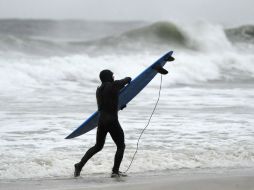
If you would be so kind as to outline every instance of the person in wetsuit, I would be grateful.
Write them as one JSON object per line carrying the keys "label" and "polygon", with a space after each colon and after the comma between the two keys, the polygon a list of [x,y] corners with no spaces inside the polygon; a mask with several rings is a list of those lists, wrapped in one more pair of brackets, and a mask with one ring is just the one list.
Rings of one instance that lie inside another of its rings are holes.
{"label": "person in wetsuit", "polygon": [[100,72],[100,79],[102,83],[97,89],[96,94],[98,108],[99,114],[98,125],[96,139],[96,143],[93,147],[88,150],[79,163],[77,163],[73,166],[75,167],[74,177],[78,177],[83,167],[86,163],[91,157],[102,149],[104,145],[107,133],[111,133],[110,134],[117,147],[117,149],[114,160],[114,165],[112,169],[112,173],[111,177],[119,176],[124,174],[118,171],[124,154],[125,146],[124,133],[118,120],[118,104],[119,92],[126,84],[130,83],[131,79],[129,76],[121,80],[114,80],[113,73],[109,70],[104,70]]}

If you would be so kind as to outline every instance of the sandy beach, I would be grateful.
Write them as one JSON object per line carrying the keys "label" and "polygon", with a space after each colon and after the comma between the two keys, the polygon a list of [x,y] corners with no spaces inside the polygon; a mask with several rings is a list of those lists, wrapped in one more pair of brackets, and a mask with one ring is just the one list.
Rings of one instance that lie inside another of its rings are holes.
{"label": "sandy beach", "polygon": [[114,190],[118,189],[127,190],[135,190],[133,189],[146,190],[158,189],[169,190],[196,190],[200,189],[205,190],[253,190],[254,186],[254,172],[250,170],[234,171],[229,170],[225,171],[215,171],[215,170],[207,172],[201,171],[191,171],[163,173],[150,175],[134,174],[128,177],[113,179],[108,176],[101,174],[90,176],[83,176],[77,179],[71,178],[40,179],[32,180],[0,181],[0,189],[7,190],[35,190],[33,189],[42,190],[46,189],[49,190],[84,190],[89,189],[98,190],[102,189],[107,190]]}

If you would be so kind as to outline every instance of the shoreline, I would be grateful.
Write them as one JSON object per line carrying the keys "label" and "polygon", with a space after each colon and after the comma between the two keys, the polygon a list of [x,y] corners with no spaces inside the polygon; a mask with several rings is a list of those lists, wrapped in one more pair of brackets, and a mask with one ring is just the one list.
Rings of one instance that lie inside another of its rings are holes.
{"label": "shoreline", "polygon": [[54,178],[9,180],[0,180],[0,189],[3,190],[52,190],[85,190],[89,189],[98,190],[104,189],[105,190],[116,190],[120,188],[123,190],[132,190],[136,189],[145,190],[155,189],[172,190],[170,189],[179,190],[185,190],[183,189],[194,190],[200,189],[209,190],[253,190],[254,184],[254,172],[253,168],[248,168],[244,169],[218,169],[206,170],[202,169],[194,170],[185,170],[165,172],[156,172],[132,174],[131,172],[128,177],[116,178],[110,178],[109,174],[96,174],[91,175],[87,174],[77,178]]}

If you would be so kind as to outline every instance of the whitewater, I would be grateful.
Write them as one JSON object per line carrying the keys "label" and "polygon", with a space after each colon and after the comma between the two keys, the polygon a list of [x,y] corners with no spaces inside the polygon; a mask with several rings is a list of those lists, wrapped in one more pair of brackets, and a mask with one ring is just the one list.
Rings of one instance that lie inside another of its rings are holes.
{"label": "whitewater", "polygon": [[[67,20],[60,21],[48,20],[0,20],[0,145],[0,179],[31,179],[61,177],[71,177],[73,173],[73,166],[95,142],[95,130],[75,139],[68,140],[63,139],[75,129],[97,109],[95,95],[96,88],[100,85],[98,74],[102,69],[111,69],[117,79],[129,76],[133,78],[168,51],[174,51],[175,62],[165,64],[169,74],[163,77],[161,96],[159,104],[149,126],[142,137],[139,151],[129,173],[157,172],[187,169],[242,168],[254,168],[254,162],[254,41],[254,25],[242,26],[230,28],[203,21],[190,24],[180,24],[172,21],[152,22],[110,22]],[[160,80],[158,75],[124,110],[119,112],[120,122],[125,132],[126,150],[121,167],[123,171],[127,168],[136,147],[136,143],[140,133],[145,126],[158,96]],[[90,160],[85,167],[82,175],[87,176],[103,173],[110,173],[116,148],[110,136],[108,135],[104,149]]]}

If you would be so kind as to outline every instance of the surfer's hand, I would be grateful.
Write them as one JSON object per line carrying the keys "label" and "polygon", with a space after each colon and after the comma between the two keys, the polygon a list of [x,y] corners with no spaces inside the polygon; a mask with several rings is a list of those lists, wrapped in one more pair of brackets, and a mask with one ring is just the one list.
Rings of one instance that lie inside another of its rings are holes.
{"label": "surfer's hand", "polygon": [[130,83],[132,79],[131,77],[127,77],[128,79],[128,83],[126,84],[130,84]]}

